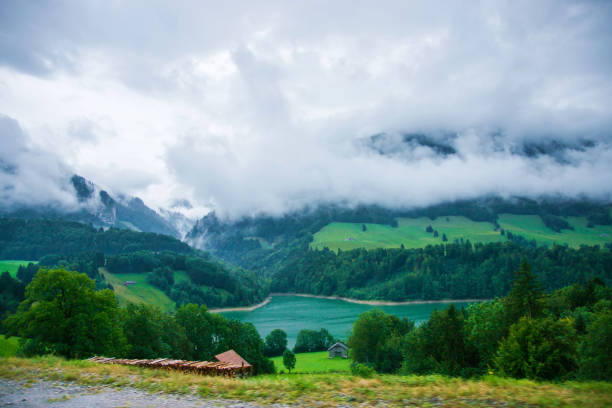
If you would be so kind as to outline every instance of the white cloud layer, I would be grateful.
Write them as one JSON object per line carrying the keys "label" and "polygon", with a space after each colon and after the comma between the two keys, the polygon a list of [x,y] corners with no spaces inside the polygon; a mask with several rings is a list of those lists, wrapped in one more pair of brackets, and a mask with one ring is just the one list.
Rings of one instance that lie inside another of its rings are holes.
{"label": "white cloud layer", "polygon": [[[262,211],[278,213],[318,201],[343,201],[409,206],[494,193],[505,195],[579,194],[607,198],[612,191],[612,3],[596,1],[382,2],[333,1],[203,2],[45,2],[6,0],[0,6],[0,112],[18,120],[36,148],[60,157],[70,169],[112,190],[141,196],[147,203],[164,207],[180,198],[231,216]],[[401,133],[425,133],[447,142],[457,153],[440,157],[428,146],[401,143]],[[516,154],[525,143],[549,144],[552,139],[568,146],[583,146],[563,153],[563,161],[548,154],[532,157]],[[367,147],[364,140],[383,131],[402,153],[382,155]]]}

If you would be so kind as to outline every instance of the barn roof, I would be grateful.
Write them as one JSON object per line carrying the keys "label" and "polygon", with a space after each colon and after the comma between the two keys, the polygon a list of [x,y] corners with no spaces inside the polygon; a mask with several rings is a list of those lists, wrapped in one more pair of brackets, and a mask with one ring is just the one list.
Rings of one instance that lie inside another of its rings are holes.
{"label": "barn roof", "polygon": [[232,366],[241,367],[250,367],[251,365],[237,353],[232,349],[217,355],[214,357],[219,361],[228,364]]}
{"label": "barn roof", "polygon": [[329,347],[328,351],[329,351],[337,347],[341,347],[347,350],[350,348],[342,342],[338,342],[336,343],[330,347]]}

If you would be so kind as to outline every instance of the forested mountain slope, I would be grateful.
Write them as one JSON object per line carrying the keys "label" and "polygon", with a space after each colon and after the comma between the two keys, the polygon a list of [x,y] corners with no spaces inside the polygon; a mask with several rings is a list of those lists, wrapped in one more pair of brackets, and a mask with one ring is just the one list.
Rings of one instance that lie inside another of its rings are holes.
{"label": "forested mountain slope", "polygon": [[[609,204],[591,201],[550,199],[537,201],[521,198],[506,200],[493,197],[488,199],[441,204],[426,208],[407,210],[393,210],[372,206],[363,206],[349,209],[337,206],[323,206],[278,217],[247,217],[231,222],[221,220],[213,213],[201,219],[188,236],[189,242],[209,250],[218,256],[271,279],[273,291],[298,292],[326,295],[337,295],[362,299],[384,299],[391,300],[461,298],[488,298],[505,295],[510,288],[512,273],[524,257],[534,262],[534,272],[550,291],[576,282],[580,283],[597,276],[609,284],[612,270],[610,250],[612,234]],[[326,242],[321,236],[333,229],[330,239]],[[570,245],[561,239],[570,239]]]}
{"label": "forested mountain slope", "polygon": [[[376,206],[364,206],[350,207],[338,205],[322,205],[315,208],[308,208],[278,217],[264,215],[247,217],[232,221],[222,220],[212,213],[201,219],[187,236],[187,241],[199,248],[204,248],[224,259],[250,269],[259,270],[269,273],[295,250],[302,250],[306,247],[338,249],[399,247],[414,248],[454,241],[462,238],[477,242],[534,241],[538,245],[562,244],[565,240],[571,242],[570,246],[578,247],[582,244],[606,244],[612,242],[611,203],[587,200],[552,198],[537,200],[522,198],[503,199],[498,197],[486,197],[478,200],[467,200],[451,202],[420,208],[394,210]],[[366,228],[368,224],[376,224],[375,230]],[[359,237],[365,238],[360,242]]]}
{"label": "forested mountain slope", "polygon": [[165,235],[112,228],[105,230],[73,221],[39,219],[31,220],[0,218],[0,259],[20,259],[40,262],[18,268],[17,277],[23,284],[28,284],[40,267],[60,267],[84,273],[96,281],[98,288],[113,287],[122,303],[133,302],[155,304],[166,310],[173,310],[176,305],[191,303],[204,304],[210,307],[248,305],[262,301],[268,293],[268,285],[252,273],[222,262],[207,253],[193,248],[175,238]]}

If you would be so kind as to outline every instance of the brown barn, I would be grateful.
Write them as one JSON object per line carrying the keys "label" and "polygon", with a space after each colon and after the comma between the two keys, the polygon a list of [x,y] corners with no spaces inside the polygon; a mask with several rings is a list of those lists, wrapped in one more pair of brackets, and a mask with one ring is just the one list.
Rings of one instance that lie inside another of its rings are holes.
{"label": "brown barn", "polygon": [[329,358],[340,357],[344,358],[348,358],[348,346],[341,342],[337,342],[328,349],[329,353]]}

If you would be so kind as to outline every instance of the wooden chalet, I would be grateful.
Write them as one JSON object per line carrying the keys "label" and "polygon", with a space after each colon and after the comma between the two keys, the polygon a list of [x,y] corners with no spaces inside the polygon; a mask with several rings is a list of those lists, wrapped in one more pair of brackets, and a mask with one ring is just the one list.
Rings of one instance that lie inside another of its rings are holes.
{"label": "wooden chalet", "polygon": [[344,358],[348,358],[348,351],[349,347],[343,343],[341,342],[337,342],[328,349],[329,353],[329,358],[340,357]]}
{"label": "wooden chalet", "polygon": [[252,374],[253,366],[232,349],[215,356],[216,361],[192,361],[169,359],[164,358],[151,360],[149,359],[119,359],[96,356],[86,360],[104,364],[119,364],[123,365],[165,369],[168,370],[174,370],[203,375],[218,375],[232,377],[244,377]]}

